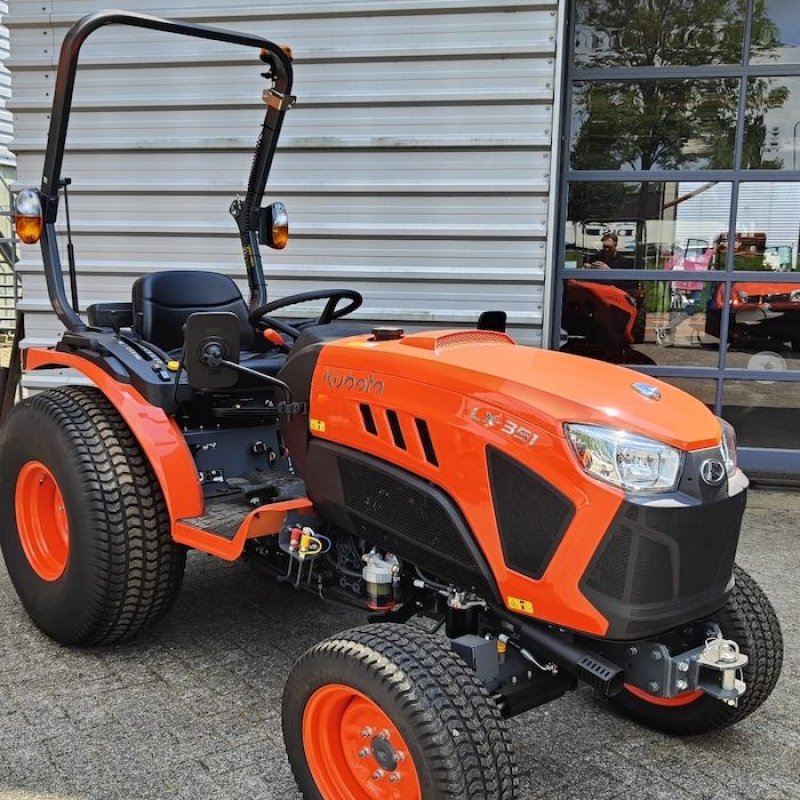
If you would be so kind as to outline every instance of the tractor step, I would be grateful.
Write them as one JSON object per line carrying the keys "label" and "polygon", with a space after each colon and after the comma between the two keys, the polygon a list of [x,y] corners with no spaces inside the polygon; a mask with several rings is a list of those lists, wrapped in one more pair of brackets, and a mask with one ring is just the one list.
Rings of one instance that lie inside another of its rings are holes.
{"label": "tractor step", "polygon": [[249,514],[257,508],[278,502],[294,500],[305,496],[305,485],[302,479],[290,474],[258,470],[213,485],[219,493],[206,495],[204,513],[198,517],[182,519],[182,522],[205,533],[228,541],[232,540]]}
{"label": "tractor step", "polygon": [[244,494],[236,494],[206,500],[204,514],[197,517],[184,519],[183,522],[207,533],[228,540],[232,540],[247,516],[253,511],[253,507]]}

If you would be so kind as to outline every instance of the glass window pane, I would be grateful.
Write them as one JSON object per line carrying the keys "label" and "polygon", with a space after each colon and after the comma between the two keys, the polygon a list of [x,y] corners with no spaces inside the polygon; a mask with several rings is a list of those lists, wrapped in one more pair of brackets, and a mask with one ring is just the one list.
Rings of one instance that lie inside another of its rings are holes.
{"label": "glass window pane", "polygon": [[800,428],[797,424],[798,408],[800,404],[800,383],[727,380],[724,385],[722,416],[736,428],[739,446],[794,449],[800,448]]}
{"label": "glass window pane", "polygon": [[755,3],[750,64],[800,64],[800,18],[797,0],[761,0]]}
{"label": "glass window pane", "polygon": [[626,82],[578,82],[574,84],[572,116],[571,167],[576,170],[595,169],[620,170],[683,169],[728,169],[733,167],[736,120],[740,85],[738,80],[697,80],[663,81],[646,80]]}
{"label": "glass window pane", "polygon": [[747,88],[747,104],[742,168],[747,169],[762,169],[795,170],[800,169],[799,137],[800,119],[800,77],[760,77],[748,79]]}
{"label": "glass window pane", "polygon": [[[565,233],[565,268],[578,268],[603,262],[614,268],[643,269],[668,269],[694,272],[724,269],[724,253],[721,257],[720,239],[726,236],[730,219],[731,186],[728,182],[670,182],[571,183],[568,194],[568,216]],[[609,235],[617,241],[611,257],[603,247],[603,239]]]}
{"label": "glass window pane", "polygon": [[633,67],[673,65],[742,64],[743,3],[738,0],[699,0],[689,3],[684,0],[661,0],[657,2],[632,2],[628,0],[577,0],[576,19],[576,67]]}
{"label": "glass window pane", "polygon": [[562,350],[611,362],[634,365],[688,366],[717,368],[719,362],[718,313],[715,321],[712,313],[718,304],[718,284],[692,280],[660,281],[621,281],[605,282],[581,280],[577,277],[565,281],[562,307],[561,334]]}
{"label": "glass window pane", "polygon": [[800,266],[798,262],[798,238],[800,234],[800,182],[752,182],[740,184],[737,214],[737,237],[734,261],[736,270],[756,270],[774,273],[777,279],[781,273],[797,271]]}
{"label": "glass window pane", "polygon": [[672,377],[660,379],[692,395],[706,405],[709,409],[713,411],[715,406],[716,398],[717,381],[707,379],[685,378],[675,378]]}

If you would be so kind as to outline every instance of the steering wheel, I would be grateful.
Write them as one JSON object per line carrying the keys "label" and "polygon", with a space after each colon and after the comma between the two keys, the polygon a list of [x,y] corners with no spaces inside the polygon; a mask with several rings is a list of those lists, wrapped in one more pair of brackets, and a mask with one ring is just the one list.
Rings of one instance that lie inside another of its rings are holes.
{"label": "steering wheel", "polygon": [[[257,330],[264,330],[271,327],[296,339],[300,336],[303,328],[312,325],[318,325],[327,324],[350,313],[362,305],[363,297],[359,292],[347,289],[322,289],[291,295],[262,305],[252,310],[249,314],[249,321]],[[283,308],[305,302],[327,298],[328,301],[320,315],[316,319],[293,325],[269,316],[273,312]],[[341,300],[349,300],[348,304],[337,310],[337,306]]]}

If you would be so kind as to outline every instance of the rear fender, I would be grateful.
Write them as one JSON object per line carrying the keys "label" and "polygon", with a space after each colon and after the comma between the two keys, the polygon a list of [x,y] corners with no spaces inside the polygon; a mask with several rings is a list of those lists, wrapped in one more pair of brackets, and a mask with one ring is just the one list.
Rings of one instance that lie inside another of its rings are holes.
{"label": "rear fender", "polygon": [[76,370],[89,379],[115,407],[134,435],[151,465],[164,495],[171,523],[171,529],[174,533],[177,521],[183,518],[200,516],[203,512],[204,504],[195,464],[185,439],[175,420],[166,415],[163,410],[150,404],[132,386],[118,382],[99,367],[76,355],[30,347],[24,353],[25,370],[35,370],[47,367],[66,367]]}

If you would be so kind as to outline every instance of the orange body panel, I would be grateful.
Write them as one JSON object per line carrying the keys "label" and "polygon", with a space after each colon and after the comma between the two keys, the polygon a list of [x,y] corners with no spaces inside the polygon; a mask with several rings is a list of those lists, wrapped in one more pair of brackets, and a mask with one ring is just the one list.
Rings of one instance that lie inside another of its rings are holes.
{"label": "orange body panel", "polygon": [[121,383],[85,359],[72,354],[35,348],[25,350],[24,366],[27,371],[47,367],[65,367],[77,370],[91,380],[116,408],[136,438],[152,467],[162,489],[173,527],[180,518],[200,516],[203,510],[203,499],[194,462],[184,437],[175,422],[160,409],[150,404],[130,385]]}
{"label": "orange body panel", "polygon": [[[574,356],[517,346],[503,336],[474,331],[475,343],[448,344],[446,339],[451,333],[409,335],[401,340],[374,343],[362,335],[324,345],[315,371],[311,394],[310,421],[312,435],[376,456],[437,484],[457,502],[487,560],[507,606],[540,619],[596,635],[604,635],[609,623],[578,590],[579,581],[624,499],[622,491],[592,479],[578,468],[562,431],[566,421],[618,426],[689,451],[719,444],[720,428],[714,416],[698,401],[668,385],[647,378],[661,388],[662,401],[649,400],[631,389],[631,384],[642,379],[641,374]],[[576,507],[575,518],[540,581],[510,570],[505,564],[487,476],[487,444],[508,453],[564,493]],[[438,467],[426,461],[414,418],[425,419],[437,454]],[[408,449],[395,446],[385,411],[396,411]],[[358,406],[369,404],[378,429],[377,436],[367,432]]]}

